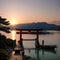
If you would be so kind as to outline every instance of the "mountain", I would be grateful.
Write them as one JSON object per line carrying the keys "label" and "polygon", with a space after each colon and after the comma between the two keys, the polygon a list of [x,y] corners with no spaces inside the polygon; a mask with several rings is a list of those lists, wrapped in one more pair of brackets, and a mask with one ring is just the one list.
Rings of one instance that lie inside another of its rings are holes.
{"label": "mountain", "polygon": [[60,25],[60,21],[53,21],[50,23],[53,23],[57,25]]}
{"label": "mountain", "polygon": [[48,30],[60,30],[60,25],[51,24],[44,22],[39,22],[35,23],[31,23],[23,24],[19,24],[13,27],[16,27],[14,28],[26,29],[35,29]]}

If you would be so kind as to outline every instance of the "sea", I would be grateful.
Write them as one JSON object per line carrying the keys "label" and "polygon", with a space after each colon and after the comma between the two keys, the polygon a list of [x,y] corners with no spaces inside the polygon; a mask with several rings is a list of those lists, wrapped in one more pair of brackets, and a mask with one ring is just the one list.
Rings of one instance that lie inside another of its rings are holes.
{"label": "sea", "polygon": [[[44,45],[56,45],[58,47],[56,48],[55,49],[54,51],[50,50],[37,49],[33,49],[35,48],[35,41],[23,41],[23,45],[25,49],[24,48],[25,55],[29,56],[38,60],[60,60],[60,31],[47,31],[53,33],[51,34],[40,34],[39,37],[39,43],[42,44],[42,40],[44,40]],[[12,30],[11,33],[8,34],[4,32],[0,32],[0,33],[4,34],[7,38],[12,38],[10,39],[16,40],[16,45],[18,45],[18,41],[20,40],[20,35],[15,33],[18,31]],[[22,38],[27,39],[35,39],[36,37],[36,35],[32,34],[26,34],[22,35]]]}

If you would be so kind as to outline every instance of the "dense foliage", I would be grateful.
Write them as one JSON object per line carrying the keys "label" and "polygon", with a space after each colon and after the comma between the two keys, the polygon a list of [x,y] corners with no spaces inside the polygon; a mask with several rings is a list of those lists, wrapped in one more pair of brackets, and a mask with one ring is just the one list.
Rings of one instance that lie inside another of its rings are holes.
{"label": "dense foliage", "polygon": [[3,49],[0,49],[0,60],[9,60],[9,56],[7,51]]}
{"label": "dense foliage", "polygon": [[1,17],[0,18],[0,31],[5,31],[3,32],[9,33],[10,31],[9,30],[11,29],[7,26],[10,24],[8,20],[7,22],[6,19]]}

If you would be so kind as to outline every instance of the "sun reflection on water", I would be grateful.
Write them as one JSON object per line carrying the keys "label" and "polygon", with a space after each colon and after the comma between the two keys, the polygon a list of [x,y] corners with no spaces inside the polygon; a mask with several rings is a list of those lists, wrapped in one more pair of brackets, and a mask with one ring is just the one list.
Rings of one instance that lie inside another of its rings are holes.
{"label": "sun reflection on water", "polygon": [[12,39],[15,40],[16,38],[15,39],[16,32],[13,30],[11,31],[12,35]]}

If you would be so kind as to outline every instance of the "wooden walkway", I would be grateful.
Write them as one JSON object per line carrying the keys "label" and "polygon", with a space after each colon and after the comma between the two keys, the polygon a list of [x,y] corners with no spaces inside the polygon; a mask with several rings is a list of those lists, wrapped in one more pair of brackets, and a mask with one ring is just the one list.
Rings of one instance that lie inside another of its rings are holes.
{"label": "wooden walkway", "polygon": [[23,60],[22,56],[20,55],[14,55],[14,50],[11,55],[10,60]]}

